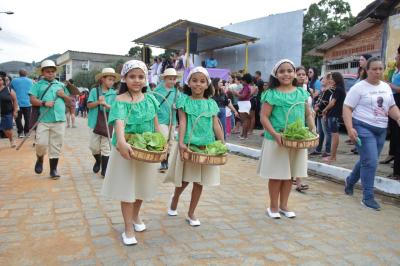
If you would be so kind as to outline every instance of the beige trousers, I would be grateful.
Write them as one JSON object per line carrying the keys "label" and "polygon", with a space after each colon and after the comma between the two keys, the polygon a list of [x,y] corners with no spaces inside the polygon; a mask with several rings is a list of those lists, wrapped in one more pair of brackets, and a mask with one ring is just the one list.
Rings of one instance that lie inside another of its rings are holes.
{"label": "beige trousers", "polygon": [[65,129],[66,125],[65,122],[55,122],[53,123],[39,123],[36,130],[36,154],[39,156],[44,156],[47,152],[47,148],[49,151],[49,158],[51,159],[55,158],[59,158],[64,139]]}
{"label": "beige trousers", "polygon": [[103,156],[110,156],[110,153],[111,151],[108,139],[109,138],[93,133],[93,129],[89,129],[90,131],[90,139],[89,148],[91,151],[93,155],[100,154]]}

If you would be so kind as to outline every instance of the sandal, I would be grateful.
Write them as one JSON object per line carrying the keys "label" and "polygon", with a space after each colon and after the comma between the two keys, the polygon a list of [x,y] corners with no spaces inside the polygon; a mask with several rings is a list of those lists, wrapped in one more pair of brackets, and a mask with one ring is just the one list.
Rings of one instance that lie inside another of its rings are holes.
{"label": "sandal", "polygon": [[393,159],[394,161],[394,156],[388,155],[387,157],[379,162],[381,164],[389,164]]}
{"label": "sandal", "polygon": [[304,191],[309,189],[309,186],[306,184],[301,184],[301,185],[296,187],[296,191],[300,192],[301,193]]}

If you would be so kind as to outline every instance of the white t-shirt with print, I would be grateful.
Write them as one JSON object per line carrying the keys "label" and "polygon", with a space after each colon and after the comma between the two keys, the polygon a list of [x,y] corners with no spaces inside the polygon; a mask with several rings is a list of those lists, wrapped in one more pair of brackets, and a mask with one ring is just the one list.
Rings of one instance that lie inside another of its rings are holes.
{"label": "white t-shirt with print", "polygon": [[354,109],[351,117],[376,127],[385,128],[387,127],[389,110],[395,103],[391,89],[385,82],[380,81],[379,85],[373,85],[364,80],[362,80],[354,85],[347,94],[344,103],[346,105]]}

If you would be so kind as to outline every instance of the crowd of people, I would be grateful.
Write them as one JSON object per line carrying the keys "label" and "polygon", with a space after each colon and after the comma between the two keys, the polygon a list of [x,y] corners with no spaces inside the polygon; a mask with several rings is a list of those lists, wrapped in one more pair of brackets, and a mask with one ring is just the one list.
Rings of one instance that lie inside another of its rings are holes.
{"label": "crowd of people", "polygon": [[[274,65],[267,84],[261,78],[261,72],[232,74],[228,80],[212,78],[206,68],[190,66],[190,72],[184,80],[181,71],[187,67],[184,62],[190,62],[183,50],[177,60],[174,56],[161,63],[156,59],[149,72],[147,67],[142,61],[130,60],[124,64],[120,75],[112,68],[105,68],[95,77],[96,85],[88,94],[72,95],[70,88],[72,80],[63,83],[56,80],[57,65],[51,60],[44,60],[38,70],[42,78],[34,84],[26,76],[26,72],[20,71],[20,77],[12,81],[3,74],[0,81],[1,128],[10,140],[11,146],[16,147],[12,136],[13,118],[17,121],[18,135],[22,137],[28,133],[32,123],[29,119],[35,108],[40,110],[35,138],[36,161],[34,170],[38,175],[43,172],[44,156],[48,153],[51,179],[60,179],[57,168],[63,143],[66,126],[75,127],[76,107],[87,119],[90,137],[88,145],[94,159],[92,171],[100,174],[104,179],[101,195],[120,201],[125,228],[121,239],[126,246],[136,244],[135,232],[146,231],[146,226],[140,217],[141,202],[155,198],[157,189],[156,164],[132,160],[133,149],[124,136],[128,133],[160,132],[168,141],[169,153],[158,170],[166,173],[164,182],[175,185],[167,209],[168,216],[176,216],[180,196],[189,184],[193,184],[190,203],[186,219],[191,226],[200,226],[200,221],[195,214],[204,186],[216,186],[220,184],[220,166],[205,165],[183,160],[189,144],[203,148],[216,140],[224,142],[228,134],[236,134],[244,141],[259,123],[264,130],[261,154],[256,172],[262,177],[268,179],[269,205],[266,212],[269,217],[277,219],[282,217],[293,218],[297,215],[288,206],[289,197],[293,182],[299,192],[309,188],[301,179],[307,176],[308,149],[289,149],[283,145],[282,133],[287,124],[299,121],[311,131],[319,134],[319,144],[310,156],[322,155],[327,163],[334,162],[337,156],[340,123],[343,119],[349,137],[360,156],[351,173],[346,179],[344,194],[352,195],[356,182],[361,179],[363,193],[362,204],[375,210],[381,209],[374,196],[374,180],[379,156],[386,138],[386,130],[389,122],[391,133],[391,154],[395,160],[394,177],[399,177],[399,150],[397,146],[400,121],[399,101],[400,85],[400,49],[396,57],[397,69],[386,83],[381,78],[385,67],[379,58],[363,55],[360,61],[359,81],[346,93],[343,77],[339,72],[327,72],[319,81],[317,69],[297,66],[289,59],[282,59]],[[20,120],[24,116],[25,126]]]}

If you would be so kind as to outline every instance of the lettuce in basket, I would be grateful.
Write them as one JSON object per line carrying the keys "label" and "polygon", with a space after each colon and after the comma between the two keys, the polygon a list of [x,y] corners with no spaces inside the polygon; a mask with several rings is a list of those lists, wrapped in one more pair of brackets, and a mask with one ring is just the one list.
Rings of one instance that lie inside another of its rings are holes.
{"label": "lettuce in basket", "polygon": [[205,149],[201,149],[198,147],[194,145],[190,145],[190,150],[194,152],[201,153],[214,156],[223,155],[227,153],[228,151],[228,149],[225,144],[224,144],[219,140],[217,141],[216,141],[207,145],[206,145]]}
{"label": "lettuce in basket", "polygon": [[128,143],[134,147],[141,149],[152,151],[163,151],[165,146],[167,142],[165,138],[162,134],[158,132],[154,133],[148,132],[146,132],[142,134],[131,134],[128,140]]}
{"label": "lettuce in basket", "polygon": [[296,140],[304,140],[311,139],[316,137],[309,129],[309,128],[304,126],[302,121],[299,117],[296,121],[288,125],[286,130],[283,132],[283,136],[287,139]]}

